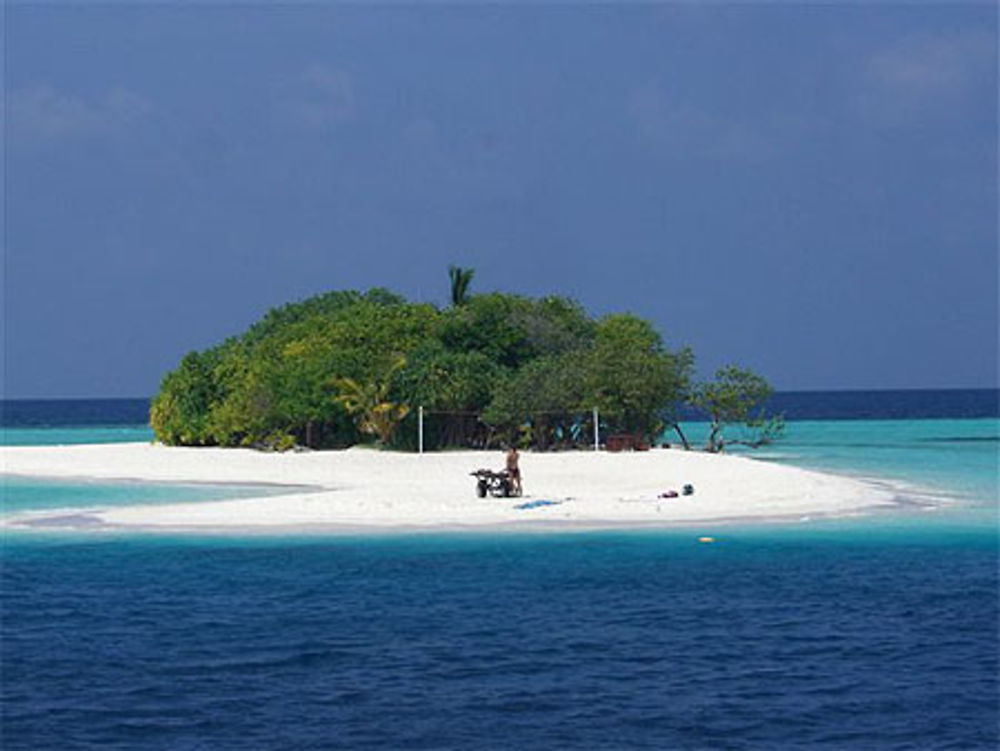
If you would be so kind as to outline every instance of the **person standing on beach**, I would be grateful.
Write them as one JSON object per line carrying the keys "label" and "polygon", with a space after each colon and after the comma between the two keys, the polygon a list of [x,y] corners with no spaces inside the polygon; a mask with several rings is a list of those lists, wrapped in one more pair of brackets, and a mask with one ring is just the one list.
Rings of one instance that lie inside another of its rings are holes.
{"label": "person standing on beach", "polygon": [[509,476],[513,484],[513,489],[518,496],[522,495],[521,473],[519,467],[519,454],[515,446],[511,445],[506,455],[506,468]]}

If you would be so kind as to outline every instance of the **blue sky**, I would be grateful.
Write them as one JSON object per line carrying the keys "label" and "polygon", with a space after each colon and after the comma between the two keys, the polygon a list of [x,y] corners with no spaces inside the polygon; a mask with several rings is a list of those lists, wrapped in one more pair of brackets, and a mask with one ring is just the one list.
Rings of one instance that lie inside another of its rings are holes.
{"label": "blue sky", "polygon": [[388,286],[414,299],[445,303],[448,263],[476,267],[474,290],[571,295],[597,314],[627,309],[654,320],[670,345],[691,344],[704,374],[731,360],[756,368],[781,389],[964,387],[997,384],[997,13],[993,4],[743,4],[731,5],[144,5],[7,5],[5,22],[5,395],[9,397],[146,396],[185,351],[206,347],[242,330],[272,306],[330,289]]}

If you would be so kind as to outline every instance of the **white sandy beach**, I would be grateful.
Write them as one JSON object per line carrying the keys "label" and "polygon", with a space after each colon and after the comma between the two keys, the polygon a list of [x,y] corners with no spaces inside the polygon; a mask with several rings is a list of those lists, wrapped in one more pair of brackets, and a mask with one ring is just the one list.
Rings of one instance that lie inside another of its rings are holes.
{"label": "white sandy beach", "polygon": [[[207,531],[250,529],[261,531],[319,531],[330,529],[492,528],[655,526],[729,520],[788,520],[843,515],[893,503],[892,493],[861,481],[736,457],[670,450],[630,453],[574,452],[521,455],[525,497],[478,499],[470,472],[479,468],[499,469],[504,463],[502,453],[466,451],[414,455],[361,448],[339,451],[274,454],[238,449],[182,448],[137,443],[46,447],[5,447],[0,450],[0,467],[5,473],[56,478],[290,485],[289,493],[257,498],[162,505],[110,506],[106,508],[38,511],[6,517],[6,525],[85,526],[103,528]],[[664,490],[680,490],[685,483],[695,486],[694,495],[659,499]],[[528,508],[516,507],[538,501],[553,502]]]}

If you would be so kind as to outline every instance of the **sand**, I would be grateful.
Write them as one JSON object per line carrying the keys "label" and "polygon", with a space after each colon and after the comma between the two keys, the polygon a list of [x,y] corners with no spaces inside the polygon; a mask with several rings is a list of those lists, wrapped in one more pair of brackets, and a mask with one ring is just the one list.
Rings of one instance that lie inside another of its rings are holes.
{"label": "sand", "polygon": [[[644,527],[730,521],[783,521],[852,514],[894,503],[893,494],[878,486],[850,478],[797,469],[742,457],[659,449],[633,453],[577,452],[521,454],[525,491],[523,498],[478,498],[470,472],[480,468],[499,470],[504,464],[501,452],[459,451],[418,455],[354,448],[350,450],[275,454],[241,449],[183,448],[139,443],[44,447],[3,447],[0,451],[0,468],[4,473],[45,477],[197,483],[276,484],[290,486],[287,494],[222,501],[36,511],[6,516],[5,526],[79,527],[129,530],[311,532],[336,530],[497,529]],[[680,491],[684,484],[694,485],[694,495],[673,498],[657,497],[670,489]]]}

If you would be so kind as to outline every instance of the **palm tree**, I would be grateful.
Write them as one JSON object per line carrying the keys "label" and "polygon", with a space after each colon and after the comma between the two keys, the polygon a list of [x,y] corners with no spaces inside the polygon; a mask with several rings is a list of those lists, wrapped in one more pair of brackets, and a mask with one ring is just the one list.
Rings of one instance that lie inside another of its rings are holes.
{"label": "palm tree", "polygon": [[342,406],[354,416],[359,430],[363,433],[375,436],[378,444],[383,446],[388,444],[397,427],[409,412],[408,405],[392,402],[388,398],[391,387],[393,375],[405,365],[406,359],[401,356],[394,360],[380,378],[363,383],[347,377],[335,378],[332,383],[339,393],[334,397],[334,401]]}
{"label": "palm tree", "polygon": [[456,307],[466,304],[468,297],[468,289],[475,272],[474,268],[462,268],[451,264],[448,268],[451,290],[451,304]]}

